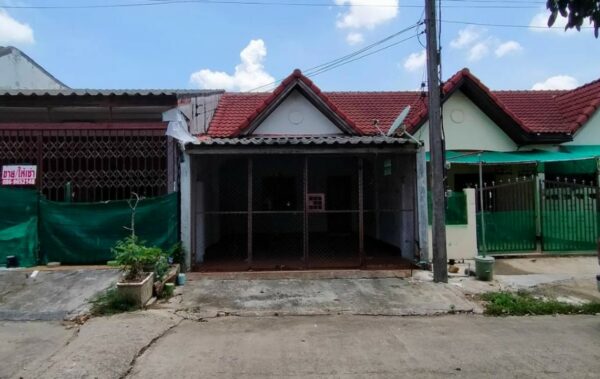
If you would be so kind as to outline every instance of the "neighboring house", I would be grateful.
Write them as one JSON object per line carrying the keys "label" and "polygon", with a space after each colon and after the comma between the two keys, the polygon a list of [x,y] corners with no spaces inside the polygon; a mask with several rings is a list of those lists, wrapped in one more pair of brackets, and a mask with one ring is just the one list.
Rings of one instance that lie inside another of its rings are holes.
{"label": "neighboring house", "polygon": [[[483,183],[483,189],[477,199],[479,250],[504,254],[516,251],[577,251],[594,249],[598,238],[600,194],[598,186],[600,147],[600,117],[597,111],[600,104],[600,79],[572,90],[556,91],[491,91],[465,68],[449,79],[443,87],[443,120],[448,168],[447,185],[449,189],[457,191]],[[425,100],[408,116],[406,128],[419,139],[428,140],[427,108]]]}
{"label": "neighboring house", "polygon": [[426,258],[426,211],[424,154],[420,145],[411,139],[385,135],[405,103],[418,99],[418,94],[356,93],[324,93],[297,69],[271,93],[223,93],[214,114],[204,130],[196,131],[195,141],[184,144],[184,159],[181,170],[182,241],[194,268],[215,270],[336,268],[347,267],[408,267],[409,262]]}
{"label": "neighboring house", "polygon": [[[600,155],[600,118],[596,111],[600,103],[600,79],[573,90],[563,91],[491,91],[465,68],[449,79],[443,87],[444,99],[443,121],[448,161],[450,165],[447,184],[450,189],[460,190],[466,186],[472,186],[478,182],[478,167],[471,165],[477,162],[477,157],[464,154],[470,152],[483,152],[482,159],[485,165],[484,175],[487,182],[546,172],[551,176],[575,174],[565,169],[564,161],[586,158],[594,159]],[[428,131],[426,97],[406,122],[408,130],[428,145]],[[579,179],[595,180],[597,175],[595,162],[577,173]],[[578,145],[595,145],[598,149],[587,148],[588,156],[566,154]],[[554,156],[539,152],[555,152]]]}
{"label": "neighboring house", "polygon": [[162,112],[183,103],[205,98],[218,93],[218,91],[186,90],[120,90],[65,89],[61,90],[0,90],[0,165],[11,164],[37,164],[37,187],[49,200],[66,201],[66,184],[70,183],[72,200],[79,202],[128,199],[133,191],[142,196],[156,196],[177,190],[179,153],[171,139],[165,135],[167,124],[162,121]]}
{"label": "neighboring house", "polygon": [[0,89],[48,89],[57,90],[69,88],[24,53],[17,48],[10,46],[4,47],[0,46]]}

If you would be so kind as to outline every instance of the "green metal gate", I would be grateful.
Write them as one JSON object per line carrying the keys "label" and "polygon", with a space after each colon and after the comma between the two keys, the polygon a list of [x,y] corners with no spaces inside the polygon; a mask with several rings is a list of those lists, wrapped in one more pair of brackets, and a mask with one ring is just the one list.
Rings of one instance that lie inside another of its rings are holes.
{"label": "green metal gate", "polygon": [[477,188],[477,229],[478,249],[480,254],[484,252],[493,253],[509,253],[535,250],[537,241],[536,234],[536,177],[523,177],[505,182],[492,183],[489,187],[486,183],[482,188]]}
{"label": "green metal gate", "polygon": [[549,252],[566,251],[577,251],[594,250],[597,245],[599,224],[598,219],[599,194],[598,187],[592,184],[578,183],[566,180],[542,180],[540,184],[542,232],[542,249]]}

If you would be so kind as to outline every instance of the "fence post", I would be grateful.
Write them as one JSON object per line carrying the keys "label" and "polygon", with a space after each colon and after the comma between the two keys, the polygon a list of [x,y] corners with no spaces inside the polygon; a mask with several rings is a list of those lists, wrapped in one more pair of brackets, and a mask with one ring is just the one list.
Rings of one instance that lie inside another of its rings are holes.
{"label": "fence post", "polygon": [[540,165],[539,162],[536,168],[537,176],[535,182],[535,207],[536,229],[536,236],[538,240],[537,246],[537,250],[541,251],[543,247],[542,238],[543,240],[542,225],[542,204],[541,204],[543,196],[545,175],[543,171],[539,173]]}
{"label": "fence post", "polygon": [[485,231],[485,217],[484,215],[485,211],[483,197],[483,164],[481,158],[481,153],[479,153],[479,199],[480,204],[481,226],[481,231],[483,251],[484,258],[487,254],[486,236]]}

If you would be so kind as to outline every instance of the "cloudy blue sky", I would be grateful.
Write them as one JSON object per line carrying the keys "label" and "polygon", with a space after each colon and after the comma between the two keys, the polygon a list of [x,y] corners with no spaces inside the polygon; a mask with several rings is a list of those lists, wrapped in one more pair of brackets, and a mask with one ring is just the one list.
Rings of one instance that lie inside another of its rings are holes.
{"label": "cloudy blue sky", "polygon": [[[263,0],[268,3],[310,3],[318,6],[224,4],[177,0],[168,4],[110,8],[70,9],[18,8],[79,5],[145,4],[158,2],[154,0],[0,0],[0,45],[12,45],[20,48],[66,84],[75,88],[220,88],[245,91],[284,77],[295,68],[306,69],[348,54],[417,23],[423,13],[422,0]],[[442,13],[443,77],[448,77],[462,67],[467,67],[492,89],[533,89],[570,88],[600,78],[600,40],[594,39],[591,29],[564,33],[560,27],[549,30],[542,28],[546,20],[544,1],[443,0]],[[313,80],[324,90],[413,90],[418,88],[424,76],[423,48],[415,37],[390,48],[315,76]],[[416,34],[418,30],[412,29],[376,47],[381,48]],[[482,26],[461,24],[454,21],[488,25]],[[493,26],[500,24],[520,27]]]}

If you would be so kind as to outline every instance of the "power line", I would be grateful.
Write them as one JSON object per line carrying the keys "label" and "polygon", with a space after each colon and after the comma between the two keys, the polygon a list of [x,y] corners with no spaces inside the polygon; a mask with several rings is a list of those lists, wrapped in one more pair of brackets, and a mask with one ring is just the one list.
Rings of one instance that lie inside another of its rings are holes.
{"label": "power line", "polygon": [[[387,36],[369,45],[343,56],[323,63],[306,69],[304,71],[307,78],[312,72],[316,72],[322,70],[325,72],[325,68],[341,63],[347,60],[355,57],[400,35],[418,27],[418,26],[422,24],[422,20],[416,23],[397,32]],[[253,92],[266,87],[269,87],[282,81],[284,78],[268,83],[252,89],[243,92]]]}
{"label": "power line", "polygon": [[399,31],[371,44],[360,49],[354,52],[339,58],[307,69],[306,72],[308,72],[321,69],[326,67],[351,58],[371,49],[376,46],[380,45],[408,31],[418,27],[424,23],[420,21],[415,24]]}
{"label": "power line", "polygon": [[[42,9],[49,10],[72,9],[126,8],[139,7],[161,6],[181,4],[206,4],[259,6],[302,7],[339,7],[343,8],[354,7],[398,8],[423,8],[423,5],[413,4],[371,4],[363,3],[353,4],[347,3],[341,4],[333,3],[290,1],[281,2],[268,0],[160,0],[152,1],[129,3],[95,4],[69,5],[0,5],[0,8],[9,9]],[[495,4],[490,1],[474,0],[452,0],[457,3],[462,3],[465,5],[444,5],[445,8],[467,8],[490,9],[524,9],[539,8],[538,2],[508,2],[508,4]],[[463,3],[475,3],[468,5]]]}
{"label": "power line", "polygon": [[[552,28],[546,26],[534,25],[512,24],[500,24],[490,23],[476,22],[457,20],[443,20],[440,22],[451,24],[470,25],[479,26],[494,27],[517,28],[521,28],[542,29],[547,30]],[[582,29],[591,29],[594,27],[581,26]],[[553,28],[557,30],[560,28]]]}
{"label": "power line", "polygon": [[[341,63],[326,69],[319,70],[313,73],[307,75],[305,76],[311,77],[315,76],[333,69],[355,61],[362,59],[366,57],[390,48],[417,37],[417,35],[413,35],[406,38],[381,48],[373,51],[367,54],[365,54],[353,59],[345,61]],[[419,34],[423,34],[426,32],[422,32]]]}

